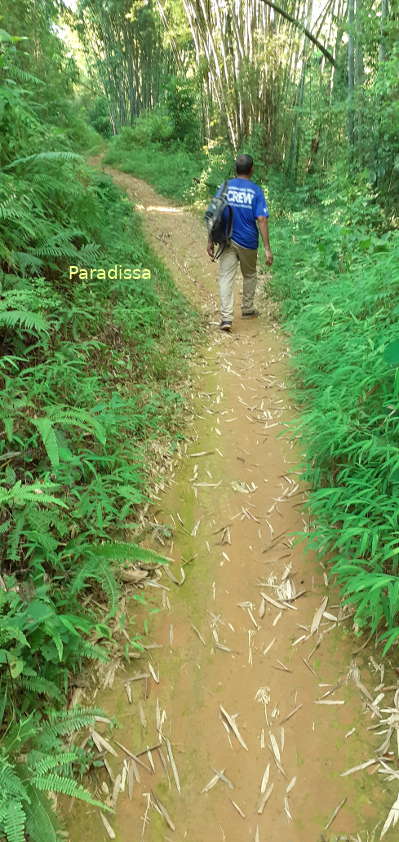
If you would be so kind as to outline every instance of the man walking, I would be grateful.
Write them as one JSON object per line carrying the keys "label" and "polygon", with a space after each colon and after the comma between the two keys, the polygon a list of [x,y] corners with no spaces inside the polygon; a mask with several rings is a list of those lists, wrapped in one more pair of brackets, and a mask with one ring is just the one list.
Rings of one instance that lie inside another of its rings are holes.
{"label": "man walking", "polygon": [[[254,298],[257,282],[256,268],[259,237],[258,228],[261,234],[265,249],[267,265],[272,266],[273,258],[270,246],[268,228],[269,213],[265,197],[261,188],[251,180],[253,171],[253,160],[250,155],[240,154],[236,161],[236,177],[228,181],[227,204],[233,211],[231,238],[221,254],[219,268],[219,283],[221,306],[221,329],[229,332],[232,326],[234,307],[234,285],[238,264],[240,264],[243,280],[242,317],[253,317],[258,315],[258,311],[254,309]],[[214,244],[209,237],[207,250],[210,257],[214,260]],[[225,208],[226,224],[228,208]]]}

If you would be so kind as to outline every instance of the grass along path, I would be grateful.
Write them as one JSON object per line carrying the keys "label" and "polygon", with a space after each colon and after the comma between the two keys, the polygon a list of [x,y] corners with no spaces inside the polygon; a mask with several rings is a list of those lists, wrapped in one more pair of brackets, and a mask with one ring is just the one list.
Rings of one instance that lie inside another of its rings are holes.
{"label": "grass along path", "polygon": [[[112,687],[98,690],[95,703],[118,718],[119,729],[104,731],[116,754],[106,753],[111,775],[104,773],[102,788],[117,808],[106,829],[98,812],[76,803],[68,820],[69,842],[99,842],[111,838],[121,842],[173,840],[195,842],[320,842],[342,834],[367,842],[368,832],[380,820],[380,830],[397,795],[396,785],[383,783],[376,758],[382,738],[372,731],[393,701],[392,679],[386,679],[366,647],[357,653],[350,621],[317,558],[306,556],[303,544],[295,546],[291,534],[303,529],[302,503],[306,491],[297,484],[296,467],[300,454],[295,443],[279,436],[292,416],[286,385],[287,344],[270,311],[254,322],[237,319],[231,337],[217,332],[216,267],[206,260],[204,229],[196,216],[156,194],[148,185],[128,175],[106,168],[143,214],[147,236],[185,294],[209,316],[209,343],[205,353],[192,365],[194,417],[188,431],[184,456],[149,517],[174,530],[165,552],[175,560],[157,587],[144,591],[156,614],[140,618],[150,647],[136,665],[116,674]],[[343,776],[346,771],[368,762],[365,769]],[[388,842],[396,837],[392,829],[384,837]],[[135,763],[128,752],[141,755]],[[126,682],[143,673],[147,678]]]}

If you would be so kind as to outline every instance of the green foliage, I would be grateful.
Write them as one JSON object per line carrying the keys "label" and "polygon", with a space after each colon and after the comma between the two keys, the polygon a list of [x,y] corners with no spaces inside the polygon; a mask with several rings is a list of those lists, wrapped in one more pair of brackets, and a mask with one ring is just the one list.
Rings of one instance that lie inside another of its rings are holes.
{"label": "green foliage", "polygon": [[380,218],[378,208],[370,197],[353,188],[352,202],[344,203],[340,194],[324,193],[325,210],[321,213],[320,206],[286,214],[276,233],[277,266],[271,285],[271,293],[280,302],[284,323],[291,336],[296,401],[302,405],[302,415],[293,426],[293,433],[299,435],[304,452],[303,476],[311,488],[309,504],[313,525],[309,538],[310,547],[323,554],[329,553],[333,570],[348,602],[355,606],[358,628],[369,628],[384,642],[386,652],[399,637],[399,530],[397,504],[399,469],[398,427],[399,363],[397,331],[397,301],[399,286],[399,240],[394,232],[377,233],[369,227],[370,217]]}
{"label": "green foliage", "polygon": [[111,142],[105,159],[107,163],[116,165],[123,171],[139,175],[155,186],[165,195],[180,200],[188,199],[192,194],[196,179],[200,177],[205,161],[205,154],[200,149],[201,130],[197,115],[196,97],[192,82],[172,76],[167,86],[165,102],[153,110],[142,112],[134,121],[131,127],[123,127],[119,133]]}
{"label": "green foliage", "polygon": [[170,116],[173,128],[173,137],[177,140],[182,142],[191,150],[199,148],[201,136],[201,130],[196,99],[196,92],[193,82],[184,77],[173,76],[168,83],[166,91],[166,103],[167,111]]}
{"label": "green foliage", "polygon": [[[153,132],[159,135],[157,123],[142,116],[133,129],[125,128],[110,143],[105,159],[108,164],[115,165],[124,171],[140,176],[153,185],[163,194],[171,197],[178,201],[187,199],[191,194],[195,179],[200,177],[205,158],[202,153],[188,151],[184,145],[174,142],[149,141],[137,139],[137,132],[140,139]],[[169,131],[164,125],[161,131]]]}
{"label": "green foliage", "polygon": [[7,842],[25,842],[28,833],[31,842],[57,842],[58,836],[54,819],[43,793],[50,792],[61,793],[81,800],[105,810],[110,809],[92,797],[86,789],[75,781],[74,776],[90,768],[94,759],[90,750],[83,750],[71,744],[66,748],[64,742],[66,735],[70,736],[82,728],[93,725],[97,711],[76,708],[71,712],[59,713],[50,709],[45,717],[33,713],[8,727],[0,748],[0,832]]}
{"label": "green foliage", "polygon": [[105,138],[109,138],[113,134],[108,104],[106,98],[98,96],[94,100],[92,99],[88,100],[86,105],[87,115],[90,123],[96,131]]}
{"label": "green foliage", "polygon": [[[55,791],[96,804],[77,779],[92,763],[81,750],[62,744],[69,734],[92,723],[93,713],[63,711],[72,675],[81,669],[85,659],[105,659],[122,626],[114,621],[119,593],[118,567],[128,559],[161,562],[154,554],[124,540],[126,527],[135,521],[137,505],[147,500],[148,460],[152,439],[172,439],[177,434],[181,397],[175,391],[176,372],[183,373],[199,320],[144,240],[139,221],[130,204],[108,177],[89,168],[74,147],[73,133],[80,123],[66,133],[59,112],[40,105],[42,85],[31,61],[22,62],[15,38],[2,35],[0,48],[0,380],[2,395],[0,411],[0,698],[3,702],[0,738],[0,836],[10,842],[28,839],[53,842],[58,838],[43,792]],[[108,270],[117,266],[140,269],[135,281]],[[57,75],[57,98],[70,94],[68,75],[63,84]],[[127,659],[138,644],[135,635],[123,644]],[[90,277],[91,268],[104,268],[104,278]],[[71,277],[68,266],[83,268]]]}

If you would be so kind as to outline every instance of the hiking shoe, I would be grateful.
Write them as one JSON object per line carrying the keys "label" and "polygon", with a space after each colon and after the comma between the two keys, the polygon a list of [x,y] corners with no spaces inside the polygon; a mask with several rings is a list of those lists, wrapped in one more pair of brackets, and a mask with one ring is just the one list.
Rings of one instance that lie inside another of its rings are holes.
{"label": "hiking shoe", "polygon": [[220,324],[220,330],[227,331],[225,332],[229,332],[231,331],[232,323],[228,321],[222,321]]}
{"label": "hiking shoe", "polygon": [[242,317],[245,318],[253,317],[257,317],[261,314],[260,313],[257,309],[253,309],[247,312],[242,312]]}

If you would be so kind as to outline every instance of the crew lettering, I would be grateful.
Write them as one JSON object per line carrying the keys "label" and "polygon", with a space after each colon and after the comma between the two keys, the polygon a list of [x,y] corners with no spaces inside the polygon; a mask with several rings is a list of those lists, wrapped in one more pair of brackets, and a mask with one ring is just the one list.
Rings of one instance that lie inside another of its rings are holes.
{"label": "crew lettering", "polygon": [[254,195],[254,192],[250,190],[238,190],[231,187],[228,191],[227,196],[228,202],[232,204],[246,205],[251,206]]}

